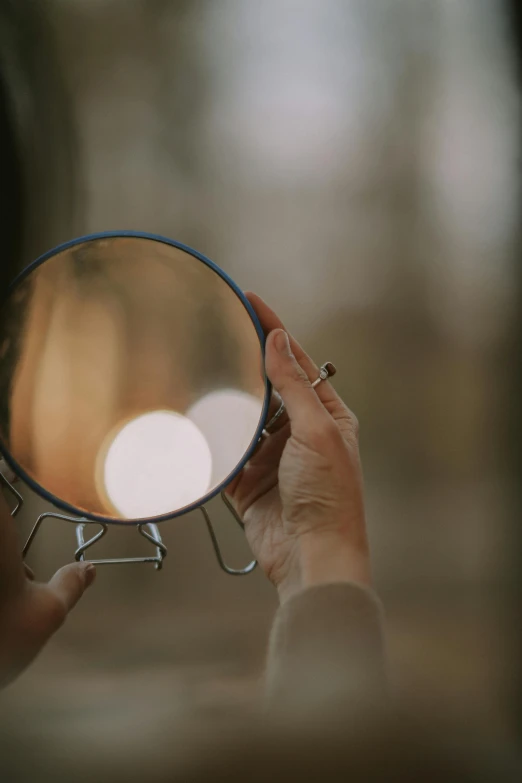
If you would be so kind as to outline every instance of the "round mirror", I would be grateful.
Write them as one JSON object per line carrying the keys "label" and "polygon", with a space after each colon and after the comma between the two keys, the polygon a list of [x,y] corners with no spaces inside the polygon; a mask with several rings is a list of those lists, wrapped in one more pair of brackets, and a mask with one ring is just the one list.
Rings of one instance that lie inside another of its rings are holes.
{"label": "round mirror", "polygon": [[262,433],[270,392],[264,369],[262,330],[247,300],[235,284],[215,265],[191,249],[167,239],[144,234],[122,232],[80,238],[49,252],[24,271],[12,286],[2,307],[0,329],[0,448],[13,468],[32,488],[58,506],[91,519],[110,522],[160,521],[190,510],[219,492],[244,465]]}

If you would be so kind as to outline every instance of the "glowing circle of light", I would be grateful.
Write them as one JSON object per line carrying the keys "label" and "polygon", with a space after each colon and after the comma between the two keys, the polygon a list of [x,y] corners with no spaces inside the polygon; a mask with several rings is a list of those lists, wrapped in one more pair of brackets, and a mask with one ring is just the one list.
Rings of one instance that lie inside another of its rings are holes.
{"label": "glowing circle of light", "polygon": [[234,389],[221,389],[202,396],[185,414],[194,423],[203,434],[211,450],[213,461],[212,484],[217,485],[233,472],[251,444],[253,436],[259,424],[263,405],[258,398],[248,393]]}
{"label": "glowing circle of light", "polygon": [[151,517],[176,511],[200,499],[209,490],[212,473],[212,458],[209,444],[196,424],[180,414],[164,410],[159,410],[143,414],[126,423],[116,434],[106,453],[103,471],[105,490],[110,502],[123,518],[132,519]]}

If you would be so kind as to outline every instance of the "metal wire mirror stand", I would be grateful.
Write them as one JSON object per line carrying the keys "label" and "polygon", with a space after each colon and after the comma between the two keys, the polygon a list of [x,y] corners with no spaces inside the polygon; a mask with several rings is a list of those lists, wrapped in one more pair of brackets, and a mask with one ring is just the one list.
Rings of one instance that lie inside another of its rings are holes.
{"label": "metal wire mirror stand", "polygon": [[[47,519],[56,519],[76,524],[76,530],[77,548],[74,555],[76,561],[85,561],[85,553],[106,535],[109,529],[109,525],[79,517],[68,516],[52,511],[41,513],[35,523],[23,548],[23,558],[25,559],[34,540],[43,522]],[[155,548],[155,555],[129,558],[117,558],[91,559],[87,561],[97,565],[112,565],[142,563],[152,563],[157,571],[163,567],[163,562],[168,552],[167,547],[163,542],[157,525],[151,522],[137,525],[138,533]],[[215,531],[208,512],[204,505],[199,507],[203,516],[219,566],[226,573],[232,576],[243,576],[252,572],[257,567],[257,561],[253,560],[245,567],[241,569],[235,569],[228,566],[223,557]],[[23,505],[24,500],[21,494],[5,476],[0,472],[0,482],[4,484],[15,499],[16,503],[11,512],[11,516],[16,517]],[[229,499],[222,491],[221,497],[225,505],[238,525],[244,530],[244,525]],[[85,535],[86,529],[94,525],[100,529],[91,537],[86,540]]]}

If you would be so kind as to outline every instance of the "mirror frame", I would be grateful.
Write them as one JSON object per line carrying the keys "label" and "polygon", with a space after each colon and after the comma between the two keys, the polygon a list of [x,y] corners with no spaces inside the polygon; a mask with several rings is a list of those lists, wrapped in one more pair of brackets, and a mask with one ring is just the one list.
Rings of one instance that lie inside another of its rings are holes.
{"label": "mirror frame", "polygon": [[[221,483],[200,499],[177,511],[153,517],[137,518],[126,520],[88,512],[64,501],[52,494],[30,476],[19,464],[12,455],[0,435],[0,453],[7,463],[22,481],[39,496],[56,507],[86,520],[107,524],[118,524],[126,527],[167,521],[184,515],[198,508],[219,494],[240,472],[255,450],[266,423],[271,396],[271,384],[264,372],[265,395],[259,423],[249,447],[236,467]],[[259,338],[262,362],[265,357],[265,335],[255,312],[240,288],[219,266],[197,251],[182,243],[156,234],[127,230],[92,233],[68,241],[59,245],[40,256],[19,273],[9,286],[5,295],[0,298],[0,306],[31,273],[48,260],[61,252],[77,245],[101,239],[122,237],[145,239],[169,245],[185,252],[214,271],[236,294],[248,313]]]}

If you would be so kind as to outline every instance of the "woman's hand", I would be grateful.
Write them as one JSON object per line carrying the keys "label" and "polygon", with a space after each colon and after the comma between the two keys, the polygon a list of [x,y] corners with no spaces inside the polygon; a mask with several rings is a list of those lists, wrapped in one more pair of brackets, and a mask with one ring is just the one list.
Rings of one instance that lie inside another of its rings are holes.
{"label": "woman's hand", "polygon": [[[257,295],[247,294],[267,334],[266,355],[266,370],[273,387],[285,403],[287,413],[275,425],[276,431],[263,439],[254,455],[228,488],[227,493],[244,522],[246,535],[254,555],[267,576],[277,588],[282,602],[301,589],[317,584],[349,581],[369,586],[371,582],[369,553],[365,523],[362,474],[359,456],[357,420],[328,382],[321,382],[314,390],[310,384],[319,376],[319,370],[294,339],[288,338],[280,319]],[[279,407],[275,398],[272,408]]]}
{"label": "woman's hand", "polygon": [[14,521],[11,516],[4,497],[0,492],[0,688],[15,679],[35,658],[49,639],[63,623],[67,615],[94,580],[96,572],[94,565],[87,563],[74,563],[61,568],[47,584],[36,583],[30,569],[23,563]]}

